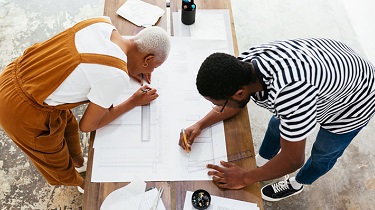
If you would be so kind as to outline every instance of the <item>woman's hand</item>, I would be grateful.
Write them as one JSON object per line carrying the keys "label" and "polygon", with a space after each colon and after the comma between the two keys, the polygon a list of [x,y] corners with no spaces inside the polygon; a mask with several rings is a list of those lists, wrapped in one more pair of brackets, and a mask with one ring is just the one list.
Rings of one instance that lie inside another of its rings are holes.
{"label": "woman's hand", "polygon": [[[186,129],[185,128],[185,132],[188,144],[187,147],[188,147],[188,151],[191,151],[191,146],[193,143],[196,137],[199,136],[202,130],[198,123],[195,124],[191,126]],[[183,136],[182,132],[180,132],[179,145],[185,150],[186,150],[186,146],[185,145]]]}
{"label": "woman's hand", "polygon": [[157,90],[146,85],[138,89],[129,99],[135,106],[141,106],[147,104],[156,99],[159,95],[157,94]]}

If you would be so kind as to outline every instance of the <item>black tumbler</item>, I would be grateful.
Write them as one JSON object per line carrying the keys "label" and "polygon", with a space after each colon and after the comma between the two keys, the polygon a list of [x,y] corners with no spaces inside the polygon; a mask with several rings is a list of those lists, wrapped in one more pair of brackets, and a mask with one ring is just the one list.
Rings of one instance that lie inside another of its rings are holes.
{"label": "black tumbler", "polygon": [[196,10],[196,6],[194,3],[194,1],[189,1],[183,0],[182,2],[181,19],[182,23],[186,25],[190,25],[194,23],[195,22]]}

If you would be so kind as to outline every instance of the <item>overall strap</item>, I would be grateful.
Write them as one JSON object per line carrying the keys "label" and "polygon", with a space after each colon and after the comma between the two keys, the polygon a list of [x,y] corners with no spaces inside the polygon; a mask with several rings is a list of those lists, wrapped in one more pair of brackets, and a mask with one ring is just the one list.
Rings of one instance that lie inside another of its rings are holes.
{"label": "overall strap", "polygon": [[96,17],[98,18],[93,18],[85,20],[82,21],[73,26],[72,29],[76,32],[86,27],[95,23],[104,22],[109,23],[107,24],[111,24],[111,22],[105,18],[103,17]]}
{"label": "overall strap", "polygon": [[[86,63],[99,64],[114,67],[123,70],[128,74],[127,66],[126,62],[116,57],[108,55],[95,54],[89,53],[80,53],[81,58],[80,62],[82,63]],[[108,20],[104,18],[99,17],[97,18],[93,18],[85,20],[73,26],[73,30],[78,31],[92,24],[100,22],[105,22],[109,24],[111,24],[112,23]]]}
{"label": "overall strap", "polygon": [[128,74],[127,65],[128,64],[124,61],[116,57],[107,55],[95,54],[85,53],[81,53],[81,63],[88,63],[99,64],[103,65],[110,66],[120,69],[124,71]]}
{"label": "overall strap", "polygon": [[[114,67],[120,69],[124,71],[128,74],[127,66],[126,62],[116,57],[108,55],[97,54],[91,53],[79,53],[80,61],[79,63],[87,63],[104,65]],[[72,27],[72,29],[75,33],[80,30],[90,25],[100,22],[104,22],[110,24],[111,24],[111,22],[105,18],[103,18],[97,17],[99,18],[94,18],[88,19],[76,24],[76,25]],[[71,104],[63,104],[53,107],[56,109],[70,109],[73,107],[86,103],[90,102],[88,101],[82,101],[84,102],[80,102]]]}
{"label": "overall strap", "polygon": [[[14,78],[24,95],[33,103],[41,107],[49,107],[43,102],[71,73],[80,63],[96,63],[115,67],[123,70],[127,73],[126,62],[114,57],[94,54],[80,54],[75,47],[75,36],[76,32],[92,24],[103,22],[110,24],[110,21],[104,18],[92,18],[78,23],[72,27],[63,31],[49,39],[43,42],[34,45],[25,50],[23,55],[18,58],[15,62]],[[67,104],[61,107],[67,107],[71,108],[77,105],[86,102],[79,102],[81,103]]]}

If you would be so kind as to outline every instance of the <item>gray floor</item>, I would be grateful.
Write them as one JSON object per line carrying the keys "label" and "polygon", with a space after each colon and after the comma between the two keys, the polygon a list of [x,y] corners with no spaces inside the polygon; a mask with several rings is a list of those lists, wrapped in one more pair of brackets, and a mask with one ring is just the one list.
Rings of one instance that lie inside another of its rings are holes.
{"label": "gray floor", "polygon": [[[260,1],[252,0],[232,0],[233,12],[240,52],[253,45],[268,41],[297,37],[325,37],[334,38],[345,42],[360,52],[375,64],[375,43],[371,39],[375,33],[374,23],[368,20],[374,20],[369,9],[375,6],[371,0],[365,0],[355,4],[348,0],[339,1],[333,0],[311,0],[305,1],[285,0],[281,1],[265,0]],[[306,187],[304,192],[297,196],[280,202],[265,202],[265,209],[367,209],[375,209],[375,172],[374,153],[375,147],[374,136],[375,122],[374,118],[368,126],[356,138],[332,170],[312,185]],[[19,56],[25,48],[34,43],[45,39],[80,20],[103,14],[104,0],[71,0],[59,1],[21,0],[0,0],[0,69],[4,68],[11,60]],[[49,186],[39,174],[35,168],[20,150],[0,128],[0,203],[1,209],[82,209],[82,196],[74,187],[54,186]],[[270,114],[251,103],[248,107],[255,147],[256,151],[259,148]],[[82,133],[82,145],[84,152],[87,152],[88,137],[86,133]],[[74,110],[79,120],[85,107],[81,106]],[[314,134],[308,140],[306,151],[307,157],[314,138]]]}

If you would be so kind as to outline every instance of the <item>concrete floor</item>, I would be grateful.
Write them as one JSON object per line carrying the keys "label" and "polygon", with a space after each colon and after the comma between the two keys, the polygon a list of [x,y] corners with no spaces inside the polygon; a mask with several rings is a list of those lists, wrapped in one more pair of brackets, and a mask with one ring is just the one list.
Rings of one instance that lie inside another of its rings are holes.
{"label": "concrete floor", "polygon": [[[272,40],[299,37],[327,37],[344,41],[375,63],[375,43],[371,39],[375,33],[375,24],[369,20],[374,20],[370,8],[375,8],[374,1],[366,0],[356,3],[349,0],[311,0],[305,1],[285,0],[281,1],[265,0],[260,1],[252,0],[232,0],[233,13],[240,52],[253,45]],[[264,202],[265,209],[337,209],[370,210],[375,209],[375,165],[374,161],[375,151],[374,133],[375,127],[375,118],[370,123],[354,140],[332,170],[312,185],[305,188],[304,192],[292,198],[278,202]],[[83,19],[103,14],[104,0],[84,0],[76,1],[72,0],[56,1],[24,0],[0,0],[0,66],[1,70],[12,60],[20,55],[25,48],[36,42],[43,40]],[[8,137],[0,128],[0,209],[51,209],[55,210],[70,209],[82,209],[82,201],[83,195],[78,192],[75,187],[49,186],[34,167],[17,146]],[[256,152],[261,143],[266,128],[270,113],[250,103],[248,107]],[[88,137],[87,133],[81,133],[83,151],[87,153]],[[306,153],[308,157],[315,134],[308,138]],[[79,120],[85,107],[81,106],[73,110]]]}

